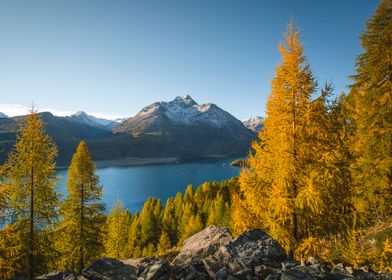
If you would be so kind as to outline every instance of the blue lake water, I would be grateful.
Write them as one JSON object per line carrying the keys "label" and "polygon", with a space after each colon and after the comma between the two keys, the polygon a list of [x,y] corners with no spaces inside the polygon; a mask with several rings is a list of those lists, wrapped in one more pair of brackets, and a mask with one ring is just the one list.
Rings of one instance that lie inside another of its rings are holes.
{"label": "blue lake water", "polygon": [[[133,213],[137,210],[141,211],[144,201],[149,197],[153,197],[160,198],[164,204],[168,197],[174,196],[179,191],[183,192],[188,184],[192,184],[195,188],[206,181],[221,181],[238,175],[241,170],[237,167],[232,167],[230,164],[234,158],[214,158],[182,163],[170,164],[162,164],[138,166],[118,166],[97,168],[97,173],[100,179],[100,182],[103,187],[103,199],[108,211],[115,201],[119,198],[127,208]],[[66,188],[67,170],[59,170],[57,173],[61,175],[59,191],[65,192]]]}

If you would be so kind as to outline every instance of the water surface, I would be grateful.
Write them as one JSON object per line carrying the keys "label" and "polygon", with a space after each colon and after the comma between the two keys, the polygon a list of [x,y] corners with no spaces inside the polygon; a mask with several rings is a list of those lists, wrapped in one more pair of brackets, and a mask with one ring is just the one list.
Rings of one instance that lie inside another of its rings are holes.
{"label": "water surface", "polygon": [[[164,203],[168,197],[174,196],[179,191],[183,192],[188,184],[192,184],[196,187],[206,181],[220,181],[239,175],[240,168],[229,166],[234,158],[214,158],[182,163],[161,164],[137,166],[121,166],[103,167],[97,168],[97,173],[100,179],[100,182],[103,187],[103,199],[108,210],[117,199],[121,199],[125,206],[133,213],[137,210],[141,210],[144,202],[148,197],[153,197],[160,198]],[[66,170],[59,170],[58,174],[62,176],[59,191],[65,191],[67,174]]]}

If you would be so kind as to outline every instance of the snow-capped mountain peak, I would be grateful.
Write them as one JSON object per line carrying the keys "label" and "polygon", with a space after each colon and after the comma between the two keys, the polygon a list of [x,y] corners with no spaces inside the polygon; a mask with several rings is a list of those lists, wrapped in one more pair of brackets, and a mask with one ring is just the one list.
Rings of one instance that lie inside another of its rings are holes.
{"label": "snow-capped mountain peak", "polygon": [[113,128],[117,123],[116,121],[99,118],[87,114],[87,113],[83,111],[79,111],[67,117],[69,119],[73,121],[88,125],[90,126],[103,128],[109,130]]}
{"label": "snow-capped mountain peak", "polygon": [[171,135],[171,137],[180,137],[189,130],[200,136],[204,133],[211,135],[215,133],[227,138],[233,137],[233,139],[251,139],[255,134],[248,129],[236,118],[216,105],[211,103],[203,104],[199,104],[188,95],[183,96],[177,96],[174,100],[167,102],[157,102],[145,107],[141,110],[133,117],[129,118],[125,121],[117,126],[113,130],[114,133],[129,133],[135,137],[142,135]]}
{"label": "snow-capped mountain peak", "polygon": [[198,105],[192,98],[190,95],[185,95],[183,96],[177,96],[174,100],[174,102],[178,103],[182,103],[188,106],[191,106]]}
{"label": "snow-capped mountain peak", "polygon": [[243,121],[244,126],[253,131],[254,132],[258,132],[262,130],[263,126],[264,118],[259,116],[255,116]]}
{"label": "snow-capped mountain peak", "polygon": [[221,127],[226,123],[233,119],[234,117],[214,104],[209,103],[207,104],[199,104],[188,95],[183,96],[178,96],[173,100],[169,102],[156,102],[142,109],[134,118],[143,118],[150,117],[154,115],[165,115],[167,118],[175,123],[184,124],[209,124],[214,126]]}

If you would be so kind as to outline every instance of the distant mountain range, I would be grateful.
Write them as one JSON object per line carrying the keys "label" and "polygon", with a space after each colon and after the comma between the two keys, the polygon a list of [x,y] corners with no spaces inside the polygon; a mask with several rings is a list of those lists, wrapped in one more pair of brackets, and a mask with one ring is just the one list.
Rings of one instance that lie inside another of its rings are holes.
{"label": "distant mountain range", "polygon": [[[38,113],[45,124],[45,129],[55,142],[59,149],[58,164],[63,165],[68,164],[80,140],[86,141],[95,160],[108,160],[138,157],[167,157],[190,158],[213,156],[244,156],[248,152],[250,143],[256,136],[252,126],[248,128],[240,121],[230,114],[214,104],[198,104],[188,95],[181,97],[177,97],[171,102],[156,102],[144,108],[133,117],[123,120],[108,120],[94,117],[83,112],[79,112],[70,116],[63,117],[55,116],[49,112]],[[23,116],[7,118],[4,114],[0,114],[0,161],[4,162],[7,152],[11,150],[15,142],[19,122],[24,120]]]}
{"label": "distant mountain range", "polygon": [[94,127],[101,128],[109,130],[112,130],[118,123],[118,121],[114,120],[109,120],[92,116],[82,111],[80,111],[70,116],[65,117],[72,121],[88,125]]}

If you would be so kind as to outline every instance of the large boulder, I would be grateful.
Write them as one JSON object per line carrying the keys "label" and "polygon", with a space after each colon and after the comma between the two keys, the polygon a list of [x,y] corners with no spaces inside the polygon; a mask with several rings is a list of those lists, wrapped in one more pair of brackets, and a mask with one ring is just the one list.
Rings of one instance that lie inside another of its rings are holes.
{"label": "large boulder", "polygon": [[91,280],[136,280],[138,275],[138,269],[136,266],[124,264],[123,262],[114,259],[108,258],[102,258],[94,261],[90,266],[83,270],[82,274],[86,279]]}
{"label": "large boulder", "polygon": [[230,273],[244,277],[248,275],[253,275],[256,267],[262,265],[270,267],[272,271],[281,268],[281,262],[287,259],[287,255],[280,245],[266,233],[258,229],[252,229],[241,234],[236,238],[227,244],[220,247],[218,251],[211,257],[206,260],[205,263],[209,262],[211,268],[212,267],[211,263],[215,262],[218,267],[225,267]]}
{"label": "large boulder", "polygon": [[190,264],[196,265],[200,264],[203,259],[216,253],[216,252],[221,246],[229,243],[232,239],[231,235],[228,229],[224,227],[211,226],[185,240],[181,251],[177,257],[172,261],[171,265],[178,267],[184,267],[192,265]]}

